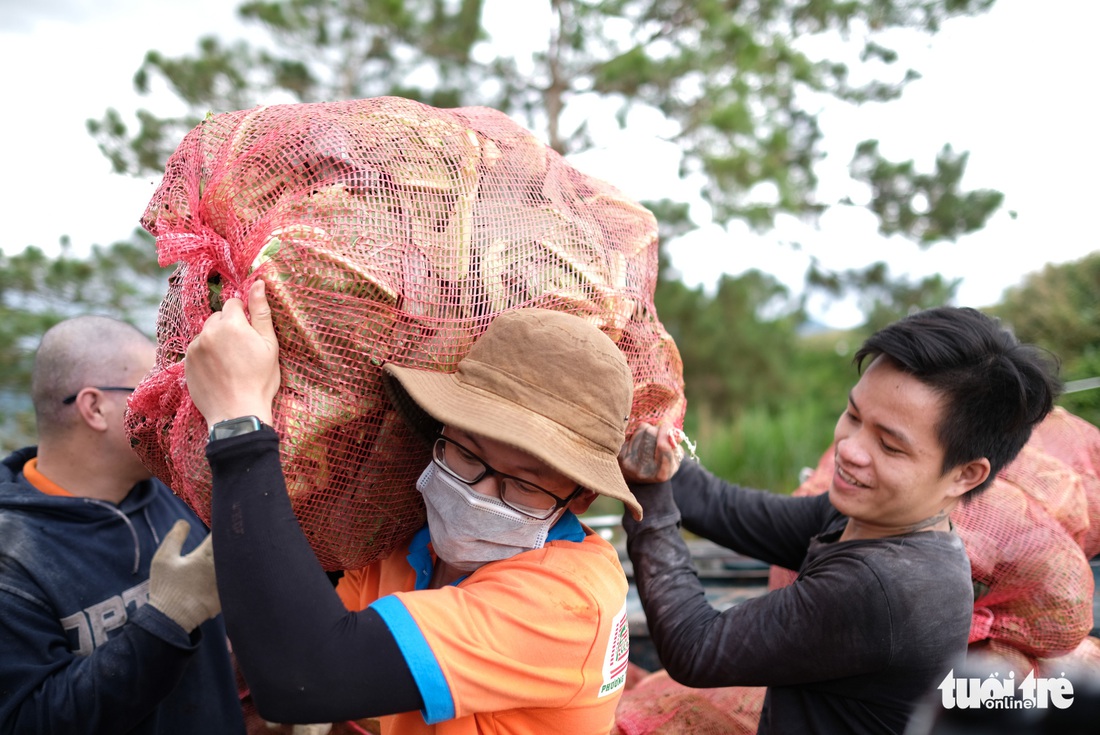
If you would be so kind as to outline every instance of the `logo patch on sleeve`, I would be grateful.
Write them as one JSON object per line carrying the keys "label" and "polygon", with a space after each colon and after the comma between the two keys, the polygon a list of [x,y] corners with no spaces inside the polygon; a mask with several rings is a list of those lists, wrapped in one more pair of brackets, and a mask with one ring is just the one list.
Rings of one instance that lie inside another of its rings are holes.
{"label": "logo patch on sleeve", "polygon": [[629,629],[625,601],[623,607],[613,620],[603,666],[603,682],[599,691],[599,697],[610,695],[625,687],[627,670],[629,659]]}

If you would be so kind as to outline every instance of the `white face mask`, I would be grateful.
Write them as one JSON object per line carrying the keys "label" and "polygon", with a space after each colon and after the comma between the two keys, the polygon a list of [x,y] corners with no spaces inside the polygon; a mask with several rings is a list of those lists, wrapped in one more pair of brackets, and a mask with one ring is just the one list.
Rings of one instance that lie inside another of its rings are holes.
{"label": "white face mask", "polygon": [[483,495],[440,469],[433,462],[422,472],[416,486],[424,497],[431,541],[436,554],[451,566],[464,572],[471,572],[488,562],[507,558],[524,551],[540,548],[544,545],[550,528],[561,514],[557,513],[544,520],[530,518],[507,506],[498,498]]}

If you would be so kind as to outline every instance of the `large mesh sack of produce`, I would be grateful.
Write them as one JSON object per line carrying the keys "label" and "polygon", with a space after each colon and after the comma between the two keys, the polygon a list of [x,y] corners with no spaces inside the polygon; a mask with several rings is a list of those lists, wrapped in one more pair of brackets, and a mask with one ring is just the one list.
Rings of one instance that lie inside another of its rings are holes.
{"label": "large mesh sack of produce", "polygon": [[1078,473],[1087,509],[1087,527],[1081,539],[1081,544],[1086,557],[1093,558],[1100,552],[1100,428],[1071,413],[1062,407],[1055,407],[1047,419],[1034,430],[1029,444],[1062,462]]}
{"label": "large mesh sack of produce", "polygon": [[[1077,648],[1092,629],[1094,581],[1083,547],[1091,529],[1100,524],[1100,517],[1087,499],[1083,474],[1059,458],[1088,456],[1095,435],[1077,424],[1080,420],[1059,408],[1035,429],[1031,439],[1015,460],[1000,471],[990,486],[969,502],[958,505],[950,517],[966,547],[971,564],[975,595],[970,641],[973,648],[991,649],[1000,656],[1031,664],[1045,658],[1061,656]],[[831,446],[805,481],[794,491],[794,495],[815,495],[828,491],[834,467],[834,450]],[[790,570],[772,568],[768,584],[773,588],[792,582],[796,575]],[[1074,426],[1074,431],[1061,430],[1059,426]]]}
{"label": "large mesh sack of produce", "polygon": [[1094,676],[1100,676],[1100,638],[1090,635],[1083,640],[1072,652],[1059,657],[1043,659],[1038,662],[1038,668],[1041,675],[1049,677],[1062,676],[1064,672],[1071,671],[1089,672]]}
{"label": "large mesh sack of produce", "polygon": [[258,279],[264,279],[280,348],[282,383],[274,403],[274,425],[281,438],[281,457],[295,513],[319,560],[327,570],[358,568],[384,556],[422,524],[425,515],[414,481],[430,458],[425,441],[411,435],[381,389],[381,365],[386,362],[450,372],[495,316],[507,310],[534,306],[574,313],[596,325],[619,345],[636,382],[631,422],[667,420],[681,427],[684,407],[680,354],[656,315],[652,299],[658,269],[657,230],[654,215],[609,184],[583,174],[502,113],[485,108],[440,109],[393,97],[341,102],[270,106],[209,116],[185,137],[167,164],[163,181],[147,207],[141,224],[154,235],[161,265],[178,264],[158,312],[157,364],[130,401],[127,430],[142,461],[207,521],[211,480],[204,455],[207,427],[188,396],[181,358],[209,315]]}
{"label": "large mesh sack of produce", "polygon": [[1076,648],[1068,653],[1053,657],[1040,657],[1030,656],[1014,646],[994,640],[987,640],[970,645],[970,655],[978,655],[1000,663],[1002,673],[1013,672],[1019,682],[1030,672],[1034,675],[1051,678],[1065,676],[1067,672],[1074,672],[1070,677],[1070,681],[1076,681],[1076,675],[1100,676],[1100,638],[1090,635],[1083,639]]}

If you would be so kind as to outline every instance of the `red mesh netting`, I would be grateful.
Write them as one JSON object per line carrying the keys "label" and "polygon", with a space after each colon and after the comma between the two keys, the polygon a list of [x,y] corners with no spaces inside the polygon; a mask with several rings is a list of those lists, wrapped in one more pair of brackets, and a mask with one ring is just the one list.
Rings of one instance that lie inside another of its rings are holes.
{"label": "red mesh netting", "polygon": [[1060,676],[1067,671],[1088,671],[1100,674],[1100,638],[1088,636],[1070,653],[1059,657],[1043,659],[1038,662],[1039,675],[1050,677]]}
{"label": "red mesh netting", "polygon": [[265,281],[280,347],[282,384],[274,404],[275,427],[282,438],[282,460],[296,515],[319,560],[326,569],[358,568],[383,556],[424,522],[422,505],[413,483],[430,456],[399,420],[382,391],[380,366],[386,361],[449,372],[496,315],[506,310],[534,306],[576,313],[597,325],[620,346],[636,378],[632,420],[683,422],[684,401],[680,358],[675,345],[657,318],[652,301],[658,261],[656,220],[651,213],[613,187],[581,173],[503,114],[486,108],[437,109],[398,97],[343,102],[272,106],[210,116],[187,135],[168,162],[163,182],[148,205],[142,224],[155,236],[161,264],[179,263],[159,311],[157,365],[129,402],[128,433],[144,463],[208,521],[210,478],[204,455],[207,427],[187,395],[181,358],[209,315],[228,297],[242,295],[257,277]]}
{"label": "red mesh netting", "polygon": [[1035,672],[1036,676],[1051,677],[1063,676],[1067,672],[1086,673],[1093,676],[1100,674],[1100,639],[1089,635],[1070,652],[1059,656],[1043,658],[1028,655],[1012,645],[995,640],[985,640],[970,646],[970,654],[993,658],[1003,663],[1007,670],[1015,673],[1017,680],[1021,680],[1030,672]]}
{"label": "red mesh netting", "polygon": [[[1094,579],[1088,562],[1100,527],[1100,510],[1095,459],[1100,457],[1100,430],[1058,407],[1036,430],[1020,455],[998,474],[991,486],[968,503],[958,505],[950,517],[969,553],[976,596],[970,636],[971,648],[987,650],[1028,668],[1045,658],[1061,656],[1077,649],[1093,627]],[[834,465],[832,447],[821,458],[815,470],[793,494],[813,495],[828,491]],[[772,588],[793,582],[794,572],[772,568],[769,583]]]}
{"label": "red mesh netting", "polygon": [[1092,424],[1060,407],[1056,407],[1047,419],[1035,429],[1029,444],[1066,464],[1078,474],[1087,509],[1087,516],[1092,522],[1087,524],[1080,542],[1086,556],[1091,559],[1100,552],[1100,429]]}
{"label": "red mesh netting", "polygon": [[646,676],[624,693],[617,708],[615,725],[610,735],[753,735],[757,730],[766,689],[762,687],[691,688],[675,682],[664,670]]}

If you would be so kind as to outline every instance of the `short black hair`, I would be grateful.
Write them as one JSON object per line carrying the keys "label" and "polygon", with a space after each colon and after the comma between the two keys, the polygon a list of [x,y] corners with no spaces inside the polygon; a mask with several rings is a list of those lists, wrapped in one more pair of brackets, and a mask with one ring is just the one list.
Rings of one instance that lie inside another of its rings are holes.
{"label": "short black hair", "polygon": [[969,307],[939,307],[914,313],[874,333],[855,354],[853,361],[862,374],[865,361],[882,357],[931,388],[944,398],[944,414],[935,430],[945,452],[942,472],[985,456],[991,464],[989,477],[966,495],[967,499],[988,486],[999,471],[1016,457],[1030,437],[1032,428],[1046,417],[1062,387],[1058,376],[1059,362],[1054,355],[1038,346],[1022,343],[996,319]]}

